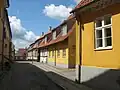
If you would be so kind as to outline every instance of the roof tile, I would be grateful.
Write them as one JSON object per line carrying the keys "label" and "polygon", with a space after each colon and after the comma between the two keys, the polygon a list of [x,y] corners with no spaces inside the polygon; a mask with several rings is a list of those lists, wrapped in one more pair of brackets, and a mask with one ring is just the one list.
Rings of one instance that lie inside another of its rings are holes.
{"label": "roof tile", "polygon": [[75,10],[87,5],[95,0],[81,0],[80,3],[70,12],[74,12]]}

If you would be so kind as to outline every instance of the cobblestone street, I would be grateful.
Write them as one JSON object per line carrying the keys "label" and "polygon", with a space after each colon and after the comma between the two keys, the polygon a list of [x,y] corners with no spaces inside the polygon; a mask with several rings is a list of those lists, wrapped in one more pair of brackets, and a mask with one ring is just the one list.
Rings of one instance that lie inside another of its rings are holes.
{"label": "cobblestone street", "polygon": [[45,75],[43,71],[36,67],[31,64],[27,63],[15,63],[12,67],[10,72],[9,73],[5,75],[4,79],[1,81],[0,86],[0,90],[63,90],[63,89],[54,83]]}

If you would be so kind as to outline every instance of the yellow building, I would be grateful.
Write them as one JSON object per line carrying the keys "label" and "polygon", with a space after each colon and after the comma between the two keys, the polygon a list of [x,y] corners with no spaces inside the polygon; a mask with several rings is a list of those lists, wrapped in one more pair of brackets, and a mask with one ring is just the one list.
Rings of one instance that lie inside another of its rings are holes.
{"label": "yellow building", "polygon": [[70,16],[69,18],[56,28],[52,30],[51,38],[52,36],[52,38],[50,42],[49,42],[47,47],[48,51],[48,62],[47,60],[48,64],[49,64],[53,65],[57,67],[68,68],[75,68],[76,63],[75,59],[76,61],[75,56],[75,40],[76,42],[75,37],[75,24],[76,26],[75,20],[74,18]]}
{"label": "yellow building", "polygon": [[119,85],[116,81],[120,82],[120,77],[119,79],[120,72],[119,74],[120,64],[120,55],[119,57],[120,51],[120,43],[119,41],[120,37],[119,33],[120,33],[120,9],[120,0],[82,0],[76,7],[72,12],[75,16],[77,20],[76,31],[76,57],[77,69],[77,73],[78,73],[76,78],[81,82],[92,87],[101,89],[102,90],[120,90]]}
{"label": "yellow building", "polygon": [[10,57],[11,59],[12,47],[12,35],[9,21],[8,17],[8,13],[7,10],[4,10],[4,15],[5,13],[4,20],[4,29],[3,29],[4,31],[3,35],[4,41],[3,40],[4,44],[4,51],[3,49],[4,55],[3,53],[4,57],[4,61],[7,60],[7,61],[11,60]]}
{"label": "yellow building", "polygon": [[9,21],[8,17],[8,13],[6,8],[10,7],[9,6],[9,0],[1,0],[0,3],[0,66],[4,67],[3,66],[4,62],[9,61],[11,56],[11,53],[12,49],[11,51],[12,45],[11,47],[12,43],[12,35]]}

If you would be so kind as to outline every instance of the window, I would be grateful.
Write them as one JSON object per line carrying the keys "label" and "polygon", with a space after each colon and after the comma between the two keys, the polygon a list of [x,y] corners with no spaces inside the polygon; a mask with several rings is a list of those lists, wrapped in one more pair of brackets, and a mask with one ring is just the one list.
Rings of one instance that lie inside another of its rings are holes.
{"label": "window", "polygon": [[5,26],[3,30],[3,36],[5,40],[6,38],[6,31]]}
{"label": "window", "polygon": [[53,34],[53,40],[57,39],[56,38],[56,31],[54,31]]}
{"label": "window", "polygon": [[49,57],[51,57],[51,51],[49,51]]}
{"label": "window", "polygon": [[7,44],[5,44],[5,48],[7,48]]}
{"label": "window", "polygon": [[52,57],[54,57],[54,49],[52,52]]}
{"label": "window", "polygon": [[60,57],[60,50],[57,50],[57,57]]}
{"label": "window", "polygon": [[63,36],[67,34],[67,25],[64,25],[62,28],[62,34]]}
{"label": "window", "polygon": [[45,44],[47,41],[47,35],[45,38]]}
{"label": "window", "polygon": [[66,49],[63,49],[63,57],[66,57]]}
{"label": "window", "polygon": [[111,16],[106,16],[101,18],[100,18],[95,21],[95,39],[96,43],[95,41],[96,45],[96,49],[111,48],[112,46],[112,32],[111,34],[112,30],[112,25]]}

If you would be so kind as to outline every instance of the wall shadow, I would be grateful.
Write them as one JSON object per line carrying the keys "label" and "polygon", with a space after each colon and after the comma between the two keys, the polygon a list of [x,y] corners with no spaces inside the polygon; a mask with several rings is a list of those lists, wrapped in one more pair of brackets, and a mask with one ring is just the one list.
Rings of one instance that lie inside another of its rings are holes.
{"label": "wall shadow", "polygon": [[102,90],[120,90],[120,70],[115,70],[111,69],[98,76],[93,78],[94,79],[92,79],[88,81],[83,83],[83,84],[95,89]]}
{"label": "wall shadow", "polygon": [[[35,72],[41,72],[48,75],[53,75],[51,76],[55,78],[54,79],[60,80],[59,79],[63,81],[63,82],[67,82],[75,86],[85,85],[86,86],[95,90],[120,90],[120,70],[117,70],[111,69],[101,74],[100,75],[93,78],[88,81],[84,82],[80,84],[74,83],[76,82],[69,79],[58,74],[51,71],[47,72],[31,64],[27,63],[17,63],[18,67],[20,64],[20,67],[24,67],[28,68],[33,67],[29,70],[31,70]],[[50,78],[47,79],[51,80]]]}
{"label": "wall shadow", "polygon": [[10,75],[12,72],[12,78],[11,76],[10,80],[8,80],[9,78],[9,74],[8,74],[5,76],[3,81],[1,83],[3,84],[0,84],[0,89],[5,90],[9,90],[4,88],[8,87],[6,86],[7,84],[5,83],[8,83],[9,86],[9,84],[11,85],[9,89],[10,90],[64,90],[64,89],[49,79],[45,73],[46,73],[46,72],[39,68],[27,62],[14,62],[14,63],[11,68],[10,73],[11,71]]}

